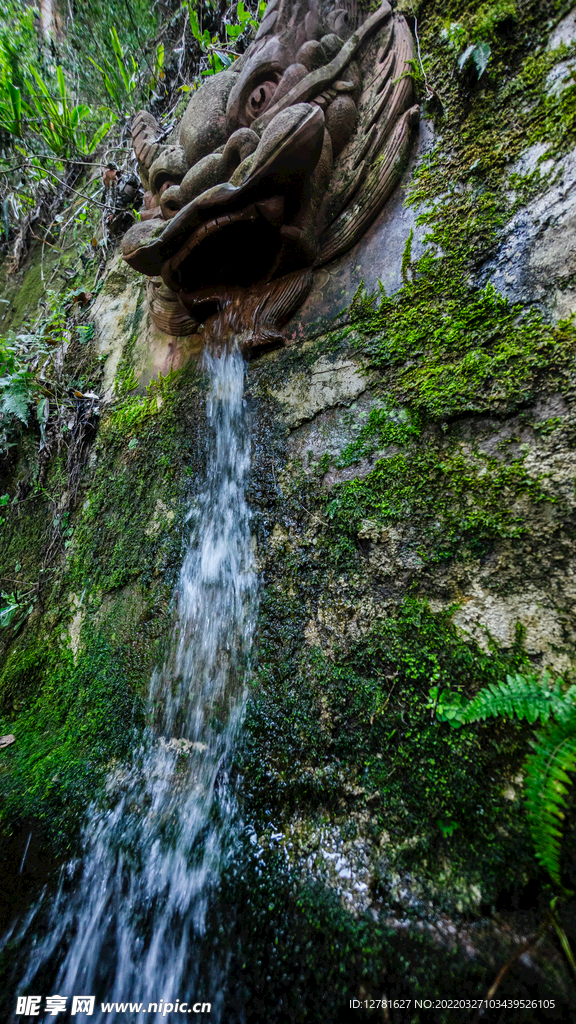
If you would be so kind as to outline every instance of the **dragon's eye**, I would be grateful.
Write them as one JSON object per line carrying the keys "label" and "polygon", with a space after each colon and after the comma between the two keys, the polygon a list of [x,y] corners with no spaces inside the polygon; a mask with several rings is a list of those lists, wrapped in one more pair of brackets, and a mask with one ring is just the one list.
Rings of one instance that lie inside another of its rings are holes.
{"label": "dragon's eye", "polygon": [[272,101],[278,85],[277,81],[269,79],[260,83],[253,89],[248,98],[245,112],[248,123],[252,121],[267,109]]}

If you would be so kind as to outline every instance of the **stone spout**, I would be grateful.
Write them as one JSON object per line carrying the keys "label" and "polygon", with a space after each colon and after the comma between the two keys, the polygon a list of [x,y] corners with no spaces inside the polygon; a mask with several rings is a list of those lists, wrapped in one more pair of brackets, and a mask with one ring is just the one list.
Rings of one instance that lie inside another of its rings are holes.
{"label": "stone spout", "polygon": [[143,216],[123,237],[122,253],[129,265],[149,278],[148,310],[157,327],[172,335],[192,334],[217,311],[234,303],[238,330],[251,330],[255,346],[282,339],[281,328],[306,298],[312,284],[314,269],[336,259],[357,242],[382,208],[397,183],[410,150],[412,129],[418,117],[409,70],[414,47],[406,21],[385,2],[368,16],[352,0],[339,8],[325,0],[271,0],[253,44],[230,68],[208,79],[192,96],[181,122],[164,143],[155,117],[144,111],[135,116],[132,130],[134,149],[146,195]]}

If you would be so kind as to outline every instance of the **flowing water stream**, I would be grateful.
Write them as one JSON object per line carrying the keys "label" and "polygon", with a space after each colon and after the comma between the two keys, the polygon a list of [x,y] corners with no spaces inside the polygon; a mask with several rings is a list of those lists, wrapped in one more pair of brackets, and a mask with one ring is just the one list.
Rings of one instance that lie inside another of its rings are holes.
{"label": "flowing water stream", "polygon": [[193,499],[190,511],[191,535],[178,582],[178,618],[168,659],[151,680],[149,699],[150,724],[130,762],[120,766],[109,776],[106,809],[94,804],[89,813],[81,864],[68,865],[52,905],[46,934],[33,948],[20,991],[34,990],[32,983],[47,963],[57,959],[60,965],[51,991],[70,998],[74,995],[97,995],[94,1015],[77,1014],[75,1020],[129,1020],[131,1014],[100,1011],[100,1001],[159,1006],[141,1018],[151,1023],[165,1019],[162,1003],[197,999],[211,1003],[210,1021],[219,1021],[225,966],[224,958],[216,956],[207,976],[205,963],[202,976],[210,991],[198,992],[198,948],[204,933],[209,902],[232,839],[235,803],[227,771],[244,711],[246,679],[258,596],[245,487],[250,465],[250,432],[244,396],[245,363],[237,345],[205,351],[204,364],[210,383],[206,406],[209,431],[206,477]]}

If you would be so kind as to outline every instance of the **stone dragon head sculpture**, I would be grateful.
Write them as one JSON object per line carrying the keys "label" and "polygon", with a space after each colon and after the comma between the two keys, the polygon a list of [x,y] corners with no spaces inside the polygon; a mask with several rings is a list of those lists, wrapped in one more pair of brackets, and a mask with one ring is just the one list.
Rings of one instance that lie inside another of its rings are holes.
{"label": "stone dragon head sculpture", "polygon": [[380,210],[400,177],[410,148],[411,128],[418,119],[418,108],[413,105],[409,61],[414,53],[408,24],[385,3],[367,15],[356,0],[270,0],[254,42],[230,68],[210,78],[193,94],[179,125],[164,143],[155,117],[144,111],[136,116],[131,133],[146,195],[143,217],[122,238],[122,255],[130,266],[148,277],[148,308],[155,325],[170,335],[189,335],[225,305],[236,310],[235,329],[248,331],[252,347],[280,340],[280,329],[304,300],[312,285],[314,269],[333,260],[356,243]]}

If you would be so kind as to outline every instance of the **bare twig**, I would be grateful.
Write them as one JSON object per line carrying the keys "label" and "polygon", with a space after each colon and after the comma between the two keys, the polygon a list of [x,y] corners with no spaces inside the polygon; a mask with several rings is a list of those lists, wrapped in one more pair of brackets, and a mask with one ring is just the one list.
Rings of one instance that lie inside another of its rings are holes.
{"label": "bare twig", "polygon": [[429,85],[422,58],[420,43],[418,32],[418,23],[414,8],[412,8],[414,23],[414,33],[417,45],[417,50],[418,60],[422,73],[428,98],[432,98],[435,94],[433,89]]}
{"label": "bare twig", "polygon": [[288,500],[292,500],[296,502],[306,513],[326,526],[329,527],[330,524],[322,519],[317,515],[309,510],[297,499],[292,495],[288,496]]}
{"label": "bare twig", "polygon": [[32,231],[30,231],[31,236],[42,243],[47,245],[52,248],[57,252],[62,251],[58,249],[58,247],[47,241],[48,240],[37,235]]}
{"label": "bare twig", "polygon": [[501,969],[477,1011],[473,1019],[472,1024],[478,1024],[483,1012],[482,1004],[492,999],[496,992],[504,977],[510,968],[521,956],[538,943],[549,928],[551,923],[549,915],[545,920],[536,934],[521,944],[508,959]]}
{"label": "bare twig", "polygon": [[[18,164],[7,166],[2,166],[0,160],[0,172],[1,174],[23,169],[31,166],[31,160],[27,160]],[[72,163],[79,166],[94,167],[98,167],[102,166],[102,161],[85,161],[73,158]],[[62,158],[51,157],[42,155],[41,160],[61,164],[64,162]],[[111,147],[107,152],[114,151],[130,152],[133,150],[123,147]],[[46,168],[38,168],[37,165],[32,165],[38,170]]]}
{"label": "bare twig", "polygon": [[92,203],[101,209],[105,209],[104,205],[85,193],[74,188],[61,179],[55,174],[47,169],[45,169],[47,173],[57,180],[59,184],[81,197]]}

